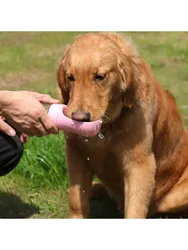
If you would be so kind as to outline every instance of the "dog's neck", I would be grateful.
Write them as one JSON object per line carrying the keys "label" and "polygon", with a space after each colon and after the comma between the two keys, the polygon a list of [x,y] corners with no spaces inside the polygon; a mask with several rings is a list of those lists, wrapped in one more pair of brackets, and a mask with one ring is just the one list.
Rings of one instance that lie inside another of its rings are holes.
{"label": "dog's neck", "polygon": [[124,105],[118,117],[111,123],[103,124],[101,128],[100,134],[98,135],[99,137],[104,136],[104,138],[109,139],[123,133],[127,132],[125,124],[126,122],[126,116],[128,120],[128,118],[131,114],[133,109],[134,109],[134,104],[130,105],[132,106]]}

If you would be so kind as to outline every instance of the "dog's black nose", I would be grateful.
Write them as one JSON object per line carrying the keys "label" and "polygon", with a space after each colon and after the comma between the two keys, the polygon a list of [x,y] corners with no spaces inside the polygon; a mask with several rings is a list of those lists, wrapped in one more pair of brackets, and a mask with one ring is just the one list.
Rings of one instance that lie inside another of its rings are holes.
{"label": "dog's black nose", "polygon": [[89,112],[86,112],[79,111],[75,112],[72,112],[71,116],[73,120],[85,122],[89,122],[91,118],[91,116]]}

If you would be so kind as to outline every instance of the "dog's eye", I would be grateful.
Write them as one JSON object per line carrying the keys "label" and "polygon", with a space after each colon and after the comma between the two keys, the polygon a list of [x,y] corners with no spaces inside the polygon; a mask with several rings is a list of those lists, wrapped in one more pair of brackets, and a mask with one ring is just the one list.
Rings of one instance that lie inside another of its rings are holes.
{"label": "dog's eye", "polygon": [[68,80],[72,82],[73,81],[75,81],[75,79],[73,75],[72,74],[68,74],[70,75],[67,75]]}
{"label": "dog's eye", "polygon": [[94,76],[94,80],[97,81],[101,81],[105,79],[106,75],[107,74],[98,74],[98,73]]}

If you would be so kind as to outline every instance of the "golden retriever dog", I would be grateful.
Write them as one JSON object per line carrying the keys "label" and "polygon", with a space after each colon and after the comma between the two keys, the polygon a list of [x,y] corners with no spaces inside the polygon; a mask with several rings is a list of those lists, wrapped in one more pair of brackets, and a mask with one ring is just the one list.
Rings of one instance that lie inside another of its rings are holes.
{"label": "golden retriever dog", "polygon": [[104,188],[108,193],[123,209],[125,218],[145,218],[163,212],[175,212],[180,211],[188,207],[188,134],[185,128],[174,98],[169,92],[163,89],[153,75],[150,67],[141,56],[130,39],[116,33],[106,32],[102,33],[88,33],[80,36],[66,49],[57,73],[58,82],[61,92],[63,103],[67,105],[67,116],[77,121],[93,121],[99,119],[103,121],[101,132],[102,136],[96,136],[87,138],[71,133],[65,132],[66,148],[66,155],[69,177],[69,199],[70,203],[69,218],[87,218],[89,214],[89,203],[92,192],[92,185],[93,177],[97,176],[101,181],[100,188]]}

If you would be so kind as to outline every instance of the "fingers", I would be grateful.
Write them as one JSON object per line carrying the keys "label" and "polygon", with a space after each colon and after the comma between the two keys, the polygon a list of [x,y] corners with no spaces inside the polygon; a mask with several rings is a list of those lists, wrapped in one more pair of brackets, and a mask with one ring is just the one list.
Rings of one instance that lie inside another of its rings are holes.
{"label": "fingers", "polygon": [[42,125],[41,125],[39,129],[39,126],[37,127],[32,128],[30,131],[25,131],[26,134],[31,137],[34,136],[41,137],[49,134],[49,132],[44,129]]}
{"label": "fingers", "polygon": [[0,131],[1,131],[10,136],[15,136],[16,134],[15,130],[0,118]]}
{"label": "fingers", "polygon": [[40,137],[46,135],[50,134],[49,133],[43,125],[39,117],[36,122],[36,120],[34,120],[30,121],[25,124],[23,124],[15,123],[14,121],[10,121],[11,126],[14,127],[18,134],[20,138],[24,139],[26,139],[20,136],[23,134],[25,134],[24,137],[27,136],[31,137],[34,136]]}
{"label": "fingers", "polygon": [[59,100],[55,99],[48,95],[42,95],[41,98],[40,96],[38,100],[42,103],[55,104],[59,103]]}
{"label": "fingers", "polygon": [[57,99],[52,98],[50,95],[38,93],[36,92],[31,92],[31,94],[35,97],[42,103],[55,104],[59,103],[59,100]]}
{"label": "fingers", "polygon": [[24,144],[25,143],[27,139],[27,135],[25,134],[21,134],[20,137],[20,141]]}
{"label": "fingers", "polygon": [[53,122],[49,117],[47,113],[43,115],[40,119],[44,127],[49,133],[54,134],[58,134],[59,130],[58,130]]}
{"label": "fingers", "polygon": [[40,116],[38,116],[38,122],[37,127],[39,132],[42,132],[42,135],[54,134],[58,134],[59,131],[58,130],[53,121],[49,118],[48,114],[42,105],[41,104],[42,109],[40,110],[38,110],[40,114]]}
{"label": "fingers", "polygon": [[0,119],[4,120],[6,119],[2,116],[0,116]]}

